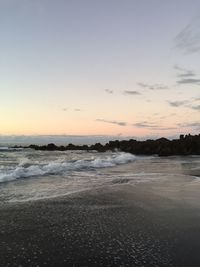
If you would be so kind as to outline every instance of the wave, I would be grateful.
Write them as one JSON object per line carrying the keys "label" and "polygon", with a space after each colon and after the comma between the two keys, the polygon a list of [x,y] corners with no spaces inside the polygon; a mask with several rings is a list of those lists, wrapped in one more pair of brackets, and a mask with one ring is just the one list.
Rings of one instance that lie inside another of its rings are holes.
{"label": "wave", "polygon": [[95,169],[110,167],[114,167],[115,166],[132,162],[137,158],[133,155],[128,153],[120,153],[109,156],[103,158],[90,159],[84,160],[80,160],[65,162],[60,162],[54,161],[49,163],[45,165],[32,165],[26,166],[21,163],[14,169],[6,172],[0,173],[0,183],[5,182],[12,181],[17,179],[37,176],[50,175],[62,174],[68,171],[77,171]]}

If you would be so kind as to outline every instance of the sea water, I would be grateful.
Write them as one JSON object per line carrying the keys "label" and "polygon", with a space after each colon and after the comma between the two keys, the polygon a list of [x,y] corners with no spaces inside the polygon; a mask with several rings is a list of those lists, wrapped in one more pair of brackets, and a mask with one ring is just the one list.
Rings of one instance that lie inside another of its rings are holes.
{"label": "sea water", "polygon": [[[94,151],[37,151],[30,149],[14,149],[7,147],[0,147],[0,204],[8,202],[18,202],[48,198],[67,195],[82,191],[89,190],[105,186],[114,186],[118,185],[129,184],[133,186],[138,183],[151,182],[158,180],[171,179],[178,175],[179,177],[190,174],[194,171],[199,172],[200,160],[200,156],[176,157],[165,157],[161,158],[157,156],[136,156],[132,154],[121,152],[109,152],[101,153]],[[194,175],[190,175],[192,179],[199,179]]]}

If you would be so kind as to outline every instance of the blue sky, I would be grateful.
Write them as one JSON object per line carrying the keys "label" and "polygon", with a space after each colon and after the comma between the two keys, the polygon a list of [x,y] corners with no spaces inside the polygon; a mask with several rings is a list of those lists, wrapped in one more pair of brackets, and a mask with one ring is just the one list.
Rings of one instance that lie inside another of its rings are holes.
{"label": "blue sky", "polygon": [[142,136],[151,135],[155,136],[170,135],[189,132],[194,133],[200,132],[199,116],[200,112],[200,63],[199,59],[200,49],[200,1],[171,0],[167,1],[155,0],[122,1],[116,0],[89,0],[70,1],[52,0],[0,0],[0,31],[1,35],[0,50],[0,69],[1,73],[0,86],[0,94],[1,100],[0,111],[1,135],[64,134]]}

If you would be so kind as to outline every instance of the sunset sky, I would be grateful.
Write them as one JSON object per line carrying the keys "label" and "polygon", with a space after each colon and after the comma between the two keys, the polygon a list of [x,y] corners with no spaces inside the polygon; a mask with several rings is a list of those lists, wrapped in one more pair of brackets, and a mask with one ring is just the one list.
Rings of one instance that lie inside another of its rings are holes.
{"label": "sunset sky", "polygon": [[182,133],[200,133],[200,0],[194,0],[79,0],[0,0],[0,32],[1,36],[0,47],[0,135],[93,135],[144,136],[171,136]]}

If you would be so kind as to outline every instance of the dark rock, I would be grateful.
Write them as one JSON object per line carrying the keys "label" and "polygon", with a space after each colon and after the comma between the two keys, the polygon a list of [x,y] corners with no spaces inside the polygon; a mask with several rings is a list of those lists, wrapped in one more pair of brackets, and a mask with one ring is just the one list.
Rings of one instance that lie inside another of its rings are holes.
{"label": "dark rock", "polygon": [[37,150],[50,150],[48,151],[59,150],[63,151],[66,150],[95,150],[99,152],[104,152],[109,150],[113,151],[117,150],[134,154],[139,155],[151,155],[156,154],[160,156],[181,155],[200,155],[200,134],[193,136],[189,134],[187,135],[180,135],[180,139],[169,140],[163,137],[156,140],[149,139],[145,141],[137,141],[133,139],[118,141],[120,140],[110,141],[104,145],[100,143],[95,143],[97,144],[89,146],[87,145],[79,145],[69,144],[66,146],[57,146],[51,143],[45,146],[31,145],[28,147]]}

